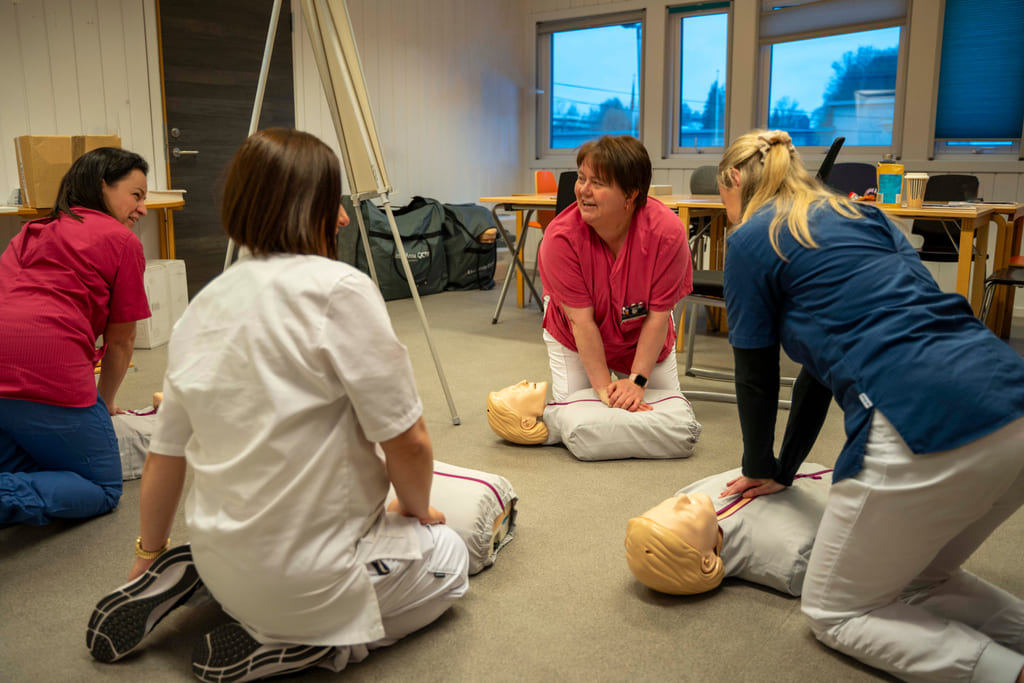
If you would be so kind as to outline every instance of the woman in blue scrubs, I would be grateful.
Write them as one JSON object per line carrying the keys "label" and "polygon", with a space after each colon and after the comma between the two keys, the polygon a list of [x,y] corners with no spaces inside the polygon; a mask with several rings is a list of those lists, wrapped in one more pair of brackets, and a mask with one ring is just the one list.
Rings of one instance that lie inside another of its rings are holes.
{"label": "woman in blue scrubs", "polygon": [[[730,482],[725,494],[764,495],[786,488],[815,441],[833,397],[843,410],[847,440],[838,456],[827,508],[810,558],[801,607],[819,641],[906,680],[1024,681],[1024,602],[962,569],[961,564],[1024,500],[1024,360],[978,321],[962,295],[942,292],[905,237],[879,209],[832,194],[806,172],[786,131],[754,131],[734,141],[719,164],[719,190],[734,228],[726,243],[725,290],[730,342],[734,349],[738,406],[744,445],[742,476]],[[779,347],[802,366],[779,458],[772,453],[779,391]]]}

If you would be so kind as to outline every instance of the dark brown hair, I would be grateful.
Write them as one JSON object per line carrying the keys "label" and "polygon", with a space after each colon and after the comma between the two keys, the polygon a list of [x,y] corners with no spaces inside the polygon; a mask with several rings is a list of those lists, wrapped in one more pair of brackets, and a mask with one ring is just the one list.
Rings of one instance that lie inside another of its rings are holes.
{"label": "dark brown hair", "polygon": [[101,147],[85,153],[76,159],[62,179],[50,217],[57,218],[61,213],[66,214],[80,221],[81,217],[73,212],[72,207],[79,207],[99,211],[110,215],[102,190],[104,182],[109,186],[116,184],[134,170],[140,170],[144,175],[148,173],[148,164],[140,155],[119,148],[109,147]]}
{"label": "dark brown hair", "polygon": [[637,194],[634,204],[637,210],[645,205],[652,178],[652,167],[647,150],[639,140],[631,136],[606,136],[590,141],[581,146],[577,154],[577,167],[587,160],[596,174],[602,179],[614,181],[627,196],[635,190]]}
{"label": "dark brown hair", "polygon": [[270,128],[255,133],[246,140],[235,154],[226,177],[221,215],[225,230],[232,240],[259,255],[278,253],[325,255],[336,259],[335,231],[337,226],[341,192],[341,174],[338,158],[326,144],[308,133],[286,128]]}

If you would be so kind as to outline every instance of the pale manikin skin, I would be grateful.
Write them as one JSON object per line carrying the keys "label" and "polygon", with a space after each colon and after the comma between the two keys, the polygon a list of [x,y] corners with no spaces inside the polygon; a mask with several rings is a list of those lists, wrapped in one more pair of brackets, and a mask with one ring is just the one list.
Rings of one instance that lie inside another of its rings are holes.
{"label": "pale manikin skin", "polygon": [[704,558],[715,555],[719,542],[720,532],[717,520],[717,515],[710,497],[704,493],[695,493],[691,495],[683,494],[666,499],[641,515],[670,530],[698,552]]}
{"label": "pale manikin skin", "polygon": [[524,428],[531,428],[542,415],[546,404],[547,390],[548,386],[546,382],[531,382],[524,380],[495,392],[496,396],[506,404],[508,408],[521,417]]}

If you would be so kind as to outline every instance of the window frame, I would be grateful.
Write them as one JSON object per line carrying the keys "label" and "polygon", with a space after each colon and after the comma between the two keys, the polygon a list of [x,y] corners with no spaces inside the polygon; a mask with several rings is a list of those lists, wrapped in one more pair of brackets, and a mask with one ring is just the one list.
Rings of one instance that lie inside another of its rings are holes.
{"label": "window frame", "polygon": [[[730,140],[730,103],[729,85],[731,81],[732,61],[733,19],[734,3],[730,0],[715,0],[684,5],[666,6],[666,56],[665,74],[666,80],[664,110],[665,134],[665,153],[667,157],[708,154],[722,156]],[[679,145],[679,113],[681,97],[682,23],[684,18],[710,15],[727,14],[727,22],[725,111],[723,133],[723,145],[702,147],[684,146]]]}
{"label": "window frame", "polygon": [[[903,130],[906,96],[907,68],[909,45],[909,6],[907,0],[862,0],[856,4],[841,0],[823,0],[819,2],[804,0],[789,0],[789,6],[779,7],[783,1],[762,0],[762,10],[759,22],[758,91],[756,119],[759,127],[766,128],[770,114],[771,52],[775,44],[896,27],[900,28],[894,101],[892,139],[890,145],[845,145],[843,149],[852,155],[881,158],[881,154],[892,153],[897,159],[902,157]],[[813,154],[825,153],[831,145],[830,144],[801,146],[802,151]]]}
{"label": "window frame", "polygon": [[577,30],[597,28],[629,23],[641,23],[640,62],[638,66],[638,123],[637,138],[643,142],[644,99],[645,85],[645,67],[647,48],[647,33],[646,10],[634,10],[536,23],[536,159],[574,157],[574,148],[554,148],[550,147],[551,133],[551,82],[552,78],[551,49],[551,36],[556,33]]}

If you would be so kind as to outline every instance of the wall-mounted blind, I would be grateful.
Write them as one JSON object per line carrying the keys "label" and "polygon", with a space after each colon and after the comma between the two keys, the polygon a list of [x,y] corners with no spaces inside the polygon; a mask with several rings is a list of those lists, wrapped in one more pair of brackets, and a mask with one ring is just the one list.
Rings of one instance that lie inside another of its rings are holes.
{"label": "wall-mounted blind", "polygon": [[1021,31],[1024,26],[1024,3],[1019,0],[946,0],[945,7],[935,134],[938,139],[964,138],[977,139],[1017,139],[1021,137],[1024,118],[1024,41]]}

